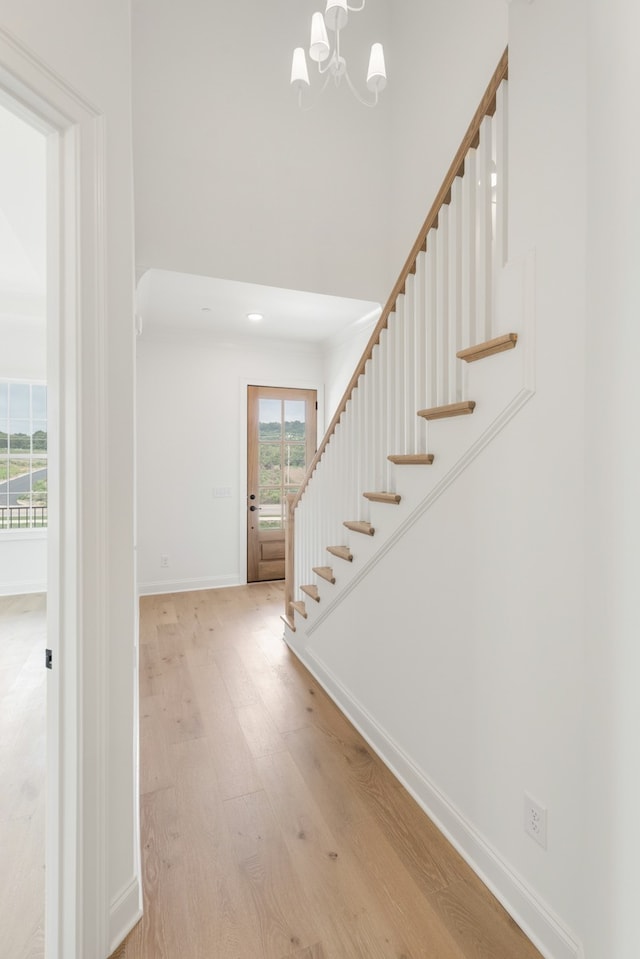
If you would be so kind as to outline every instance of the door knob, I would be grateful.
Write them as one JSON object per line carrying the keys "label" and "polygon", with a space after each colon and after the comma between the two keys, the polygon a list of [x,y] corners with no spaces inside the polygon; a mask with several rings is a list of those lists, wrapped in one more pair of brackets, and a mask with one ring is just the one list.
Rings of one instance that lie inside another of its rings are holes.
{"label": "door knob", "polygon": [[250,511],[255,511],[259,508],[257,506],[253,505],[250,506]]}

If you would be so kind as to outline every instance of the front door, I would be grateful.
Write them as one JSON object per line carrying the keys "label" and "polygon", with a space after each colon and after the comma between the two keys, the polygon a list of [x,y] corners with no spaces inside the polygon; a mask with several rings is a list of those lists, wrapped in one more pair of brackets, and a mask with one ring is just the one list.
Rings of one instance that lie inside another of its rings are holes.
{"label": "front door", "polygon": [[284,524],[287,493],[296,493],[316,450],[316,391],[253,386],[248,388],[248,498],[247,502],[248,556],[247,582],[283,579],[285,548]]}

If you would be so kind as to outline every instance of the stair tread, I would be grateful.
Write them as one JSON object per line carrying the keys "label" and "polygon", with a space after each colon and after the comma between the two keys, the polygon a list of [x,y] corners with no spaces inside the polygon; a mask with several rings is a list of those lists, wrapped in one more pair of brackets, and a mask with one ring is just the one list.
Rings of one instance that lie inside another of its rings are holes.
{"label": "stair tread", "polygon": [[475,401],[467,401],[469,400],[435,407],[418,411],[417,415],[428,420],[432,420],[469,414],[473,413],[476,405]]}
{"label": "stair tread", "polygon": [[377,502],[397,505],[401,502],[401,497],[398,493],[384,492],[364,492],[362,496],[373,502]]}
{"label": "stair tread", "polygon": [[350,530],[367,535],[372,536],[374,535],[375,531],[374,527],[366,521],[344,521],[343,525]]}
{"label": "stair tread", "polygon": [[301,615],[302,617],[306,619],[308,614],[307,613],[305,603],[302,601],[295,601],[291,603],[291,607]]}
{"label": "stair tread", "polygon": [[302,585],[300,588],[302,592],[303,592],[316,602],[320,602],[320,598],[318,588],[315,584],[309,584],[307,585]]}
{"label": "stair tread", "polygon": [[349,547],[345,546],[328,546],[327,551],[336,556],[350,562],[353,560],[353,556],[349,549]]}
{"label": "stair tread", "polygon": [[518,339],[518,335],[514,333],[509,333],[503,335],[456,352],[456,356],[466,362],[472,362],[508,350],[515,348]]}
{"label": "stair tread", "polygon": [[280,618],[291,631],[295,632],[296,630],[294,619],[284,614]]}
{"label": "stair tread", "polygon": [[390,455],[386,458],[391,462],[397,465],[431,465],[434,460],[434,454],[406,454]]}
{"label": "stair tread", "polygon": [[332,567],[324,566],[319,567],[313,567],[312,571],[323,579],[332,584],[336,582]]}

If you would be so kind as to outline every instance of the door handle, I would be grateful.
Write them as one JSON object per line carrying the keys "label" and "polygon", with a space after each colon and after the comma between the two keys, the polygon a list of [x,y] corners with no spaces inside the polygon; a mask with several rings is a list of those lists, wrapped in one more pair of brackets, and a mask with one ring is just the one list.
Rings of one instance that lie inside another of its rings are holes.
{"label": "door handle", "polygon": [[260,508],[254,505],[252,505],[249,507],[250,511],[255,511],[259,509]]}

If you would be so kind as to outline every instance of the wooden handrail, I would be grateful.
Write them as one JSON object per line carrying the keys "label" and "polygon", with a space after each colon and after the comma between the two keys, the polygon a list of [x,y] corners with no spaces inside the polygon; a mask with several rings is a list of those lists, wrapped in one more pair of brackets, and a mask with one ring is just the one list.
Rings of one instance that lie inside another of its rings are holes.
{"label": "wooden handrail", "polygon": [[450,167],[440,189],[381,314],[380,318],[374,330],[319,447],[306,473],[301,486],[290,507],[293,513],[344,411],[358,380],[372,356],[373,349],[379,342],[381,331],[387,328],[389,316],[395,309],[397,297],[405,292],[406,277],[415,272],[418,253],[426,251],[427,235],[432,228],[437,225],[440,209],[451,202],[451,190],[455,179],[464,173],[465,158],[470,149],[478,147],[480,128],[484,116],[493,116],[495,112],[497,92],[502,81],[508,79],[508,47],[504,52]]}

